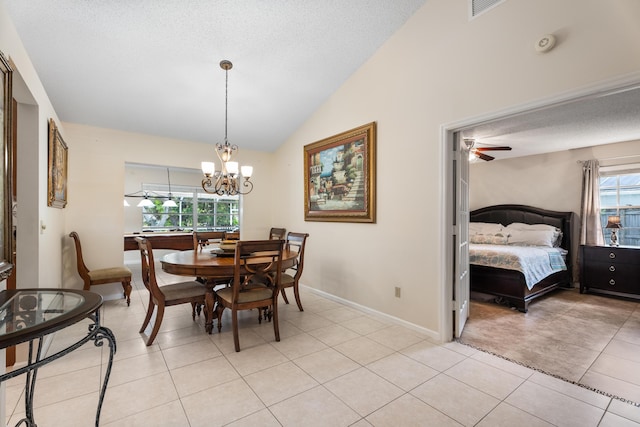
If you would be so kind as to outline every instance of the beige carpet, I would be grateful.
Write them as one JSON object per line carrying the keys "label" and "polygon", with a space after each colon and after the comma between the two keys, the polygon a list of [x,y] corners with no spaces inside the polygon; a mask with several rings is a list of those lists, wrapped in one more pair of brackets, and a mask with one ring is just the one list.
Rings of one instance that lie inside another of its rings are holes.
{"label": "beige carpet", "polygon": [[580,294],[577,289],[559,290],[537,300],[529,305],[529,311],[525,314],[496,303],[472,299],[469,318],[459,341],[535,369],[631,403],[640,402],[640,303],[616,298]]}

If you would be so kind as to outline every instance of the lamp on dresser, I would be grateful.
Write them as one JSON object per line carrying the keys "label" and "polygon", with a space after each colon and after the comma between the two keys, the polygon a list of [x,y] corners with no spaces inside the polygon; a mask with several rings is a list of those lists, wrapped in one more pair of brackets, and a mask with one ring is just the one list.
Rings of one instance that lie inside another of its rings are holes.
{"label": "lamp on dresser", "polygon": [[611,229],[610,246],[619,246],[617,234],[618,229],[622,228],[620,221],[620,215],[615,215],[613,216],[608,216],[607,222],[606,229]]}

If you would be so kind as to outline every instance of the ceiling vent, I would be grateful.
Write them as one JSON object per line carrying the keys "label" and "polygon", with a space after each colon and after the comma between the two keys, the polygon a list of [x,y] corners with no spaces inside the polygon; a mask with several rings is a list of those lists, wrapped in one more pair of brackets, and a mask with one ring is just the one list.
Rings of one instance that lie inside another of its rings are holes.
{"label": "ceiling vent", "polygon": [[505,1],[506,0],[469,0],[470,19],[474,18],[496,6]]}

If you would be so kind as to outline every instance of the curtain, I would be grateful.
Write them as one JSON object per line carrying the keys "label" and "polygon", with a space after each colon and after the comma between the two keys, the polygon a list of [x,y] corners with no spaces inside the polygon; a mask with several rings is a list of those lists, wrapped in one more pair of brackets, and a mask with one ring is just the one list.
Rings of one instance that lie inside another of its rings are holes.
{"label": "curtain", "polygon": [[604,245],[604,241],[600,216],[599,164],[598,160],[589,160],[583,162],[583,183],[581,203],[581,216],[580,239],[580,244],[590,246]]}

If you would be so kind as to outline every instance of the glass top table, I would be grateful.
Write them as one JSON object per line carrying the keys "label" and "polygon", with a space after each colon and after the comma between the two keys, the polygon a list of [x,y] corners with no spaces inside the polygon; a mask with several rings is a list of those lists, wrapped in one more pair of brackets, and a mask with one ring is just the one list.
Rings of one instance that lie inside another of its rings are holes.
{"label": "glass top table", "polygon": [[[0,349],[25,342],[29,342],[29,348],[27,365],[0,375],[0,383],[10,378],[26,373],[25,402],[25,417],[16,425],[36,426],[33,414],[33,399],[35,391],[35,384],[38,368],[59,358],[80,347],[88,341],[93,341],[95,346],[102,347],[105,339],[109,345],[109,359],[100,393],[95,423],[98,427],[101,408],[109,377],[116,348],[115,336],[109,329],[100,325],[100,310],[103,300],[99,294],[81,290],[39,288],[27,289],[7,290],[0,292]],[[88,332],[75,343],[56,353],[44,357],[44,337],[87,318],[93,321],[88,326]]]}

